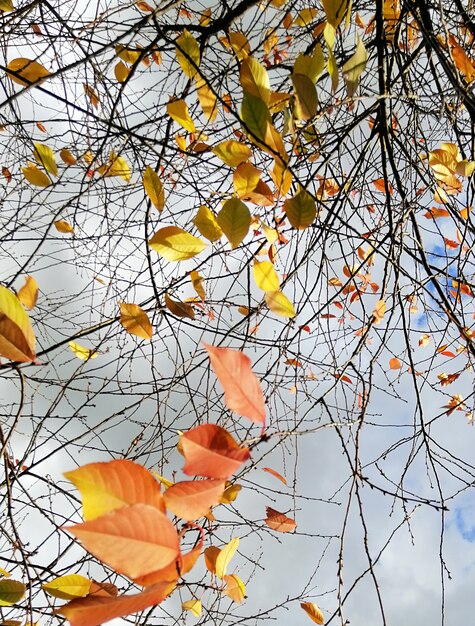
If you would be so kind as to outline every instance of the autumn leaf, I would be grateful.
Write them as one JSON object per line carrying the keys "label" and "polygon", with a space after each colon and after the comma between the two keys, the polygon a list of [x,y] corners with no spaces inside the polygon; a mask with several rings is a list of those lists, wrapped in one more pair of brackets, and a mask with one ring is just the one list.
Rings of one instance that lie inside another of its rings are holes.
{"label": "autumn leaf", "polygon": [[85,596],[89,594],[92,581],[89,579],[77,574],[70,574],[64,576],[58,577],[47,583],[42,585],[42,589],[49,595],[62,599],[68,600]]}
{"label": "autumn leaf", "polygon": [[287,485],[287,481],[286,480],[280,473],[273,469],[268,467],[263,467],[262,470],[272,475],[279,480],[285,485]]}
{"label": "autumn leaf", "polygon": [[191,600],[184,601],[182,604],[182,609],[186,611],[190,611],[192,615],[196,617],[200,617],[202,612],[202,606],[201,601],[200,601],[196,599],[189,599]]}
{"label": "autumn leaf", "polygon": [[397,370],[401,368],[402,366],[401,361],[395,357],[394,357],[390,359],[389,364],[390,369],[395,370]]}
{"label": "autumn leaf", "polygon": [[209,356],[212,368],[224,390],[226,406],[231,410],[236,412],[242,416],[250,419],[254,422],[264,425],[266,417],[265,401],[260,382],[252,370],[250,359],[240,351],[229,348],[222,348],[204,344]]}
{"label": "autumn leaf", "polygon": [[34,156],[37,162],[46,169],[47,173],[48,172],[56,177],[58,176],[58,171],[55,157],[53,152],[51,148],[43,144],[35,143],[34,146]]}
{"label": "autumn leaf", "polygon": [[267,516],[265,520],[266,525],[270,528],[276,531],[285,533],[294,531],[296,527],[296,523],[293,519],[288,517],[282,513],[268,506],[266,508]]}
{"label": "autumn leaf", "polygon": [[204,205],[201,205],[198,210],[192,221],[193,223],[198,229],[201,235],[212,242],[219,241],[223,233],[214,215],[208,207]]}
{"label": "autumn leaf", "polygon": [[35,358],[35,336],[28,315],[25,311],[18,297],[5,287],[0,285],[0,355],[12,361],[23,362],[33,361]]}
{"label": "autumn leaf", "polygon": [[150,586],[140,593],[115,597],[93,596],[73,600],[67,604],[55,610],[55,613],[65,616],[72,626],[97,626],[112,619],[126,616],[144,610],[161,602],[172,592],[176,585],[175,581],[167,581]]}
{"label": "autumn leaf", "polygon": [[282,317],[286,317],[290,318],[295,317],[296,313],[294,308],[292,304],[284,294],[280,291],[276,290],[277,291],[272,291],[266,292],[265,296],[265,300],[267,305],[271,311]]}
{"label": "autumn leaf", "polygon": [[194,133],[196,130],[194,122],[190,116],[188,111],[188,107],[186,103],[183,99],[169,101],[167,105],[167,112],[169,116],[186,130],[191,133]]}
{"label": "autumn leaf", "polygon": [[248,56],[241,62],[240,73],[240,82],[244,91],[261,100],[267,105],[269,103],[270,93],[270,83],[267,71],[263,65],[252,56]]}
{"label": "autumn leaf", "polygon": [[166,510],[160,487],[154,477],[142,466],[126,459],[122,459],[106,462],[88,464],[64,474],[66,478],[74,484],[81,494],[84,519],[88,521],[93,520],[124,506],[140,503],[152,505],[165,514]]}
{"label": "autumn leaf", "polygon": [[175,226],[168,226],[157,231],[149,241],[149,246],[167,260],[172,261],[180,261],[192,258],[201,252],[206,248],[206,244],[200,239]]}
{"label": "autumn leaf", "polygon": [[266,292],[271,291],[278,291],[280,287],[280,282],[273,264],[269,261],[254,261],[253,274],[254,280],[258,288]]}
{"label": "autumn leaf", "polygon": [[230,575],[224,575],[223,580],[225,582],[226,586],[223,592],[226,595],[232,600],[237,603],[240,603],[244,600],[246,591],[245,586],[241,579],[235,573]]}
{"label": "autumn leaf", "polygon": [[379,300],[376,305],[373,311],[373,319],[375,324],[381,323],[383,320],[385,315],[386,309],[386,304],[384,300]]}
{"label": "autumn leaf", "polygon": [[50,178],[33,163],[29,162],[27,167],[22,167],[22,171],[27,181],[31,184],[35,186],[42,187],[48,187],[52,182]]}
{"label": "autumn leaf", "polygon": [[224,203],[223,207],[216,217],[219,226],[231,245],[232,250],[237,248],[248,234],[251,222],[251,217],[248,207],[242,201],[237,198],[231,198]]}
{"label": "autumn leaf", "polygon": [[220,504],[224,504],[226,505],[231,503],[236,500],[237,497],[242,488],[239,484],[233,484],[225,483],[230,485],[225,487],[225,489],[219,501]]}
{"label": "autumn leaf", "polygon": [[190,33],[187,29],[184,29],[182,34],[177,38],[175,43],[176,47],[176,56],[182,70],[188,78],[192,78],[196,75],[198,66],[200,65],[200,48],[198,43],[194,37]]}
{"label": "autumn leaf", "polygon": [[324,625],[324,619],[323,614],[316,604],[309,602],[304,602],[300,604],[301,608],[305,611],[312,621],[320,625]]}
{"label": "autumn leaf", "polygon": [[92,520],[65,528],[71,534],[77,538],[89,552],[118,572],[133,579],[148,574],[168,565],[176,559],[180,552],[178,535],[175,528],[165,514],[153,505],[139,503],[120,508]]}
{"label": "autumn leaf", "polygon": [[49,71],[36,61],[26,58],[16,58],[8,63],[7,68],[7,76],[14,82],[23,86],[27,86],[41,83],[50,75]]}
{"label": "autumn leaf", "polygon": [[284,202],[284,209],[289,221],[294,228],[303,230],[312,224],[316,216],[316,206],[315,201],[305,189],[300,189],[298,193]]}
{"label": "autumn leaf", "polygon": [[161,212],[165,205],[165,196],[162,183],[158,175],[151,167],[147,166],[143,179],[143,185],[146,193],[152,203],[159,212]]}
{"label": "autumn leaf", "polygon": [[173,514],[186,520],[195,520],[201,517],[208,511],[210,507],[218,504],[223,493],[225,485],[224,479],[219,480],[215,479],[209,479],[205,480],[199,480],[178,482],[168,488],[163,495],[167,507]]}
{"label": "autumn leaf", "polygon": [[142,308],[135,304],[128,304],[124,302],[120,302],[120,321],[123,327],[131,334],[144,339],[152,339],[153,331],[148,315]]}
{"label": "autumn leaf", "polygon": [[218,578],[223,579],[227,572],[227,568],[239,545],[239,538],[233,538],[222,548],[216,558],[215,573]]}
{"label": "autumn leaf", "polygon": [[234,140],[227,140],[216,145],[211,151],[223,162],[231,167],[236,167],[245,162],[251,157],[252,153],[251,149],[246,144],[238,142]]}
{"label": "autumn leaf", "polygon": [[64,148],[60,150],[60,157],[63,161],[65,163],[68,165],[73,165],[77,163],[77,160],[68,149]]}
{"label": "autumn leaf", "polygon": [[97,351],[84,347],[77,343],[73,341],[68,341],[68,345],[70,349],[76,357],[82,360],[87,361],[91,359],[95,359],[99,354]]}
{"label": "autumn leaf", "polygon": [[74,234],[74,229],[67,221],[63,220],[58,220],[54,222],[53,223],[53,224],[58,232],[65,234]]}
{"label": "autumn leaf", "polygon": [[223,428],[210,424],[203,424],[192,429],[182,435],[180,439],[183,452],[186,462],[182,472],[188,475],[196,475],[211,478],[226,479],[233,474],[251,457],[248,448],[239,446],[232,436]]}
{"label": "autumn leaf", "polygon": [[195,314],[193,308],[190,304],[184,302],[173,300],[166,291],[165,296],[165,305],[170,312],[177,317],[184,318],[195,319]]}
{"label": "autumn leaf", "polygon": [[30,310],[34,308],[36,304],[38,295],[38,285],[34,277],[30,276],[25,276],[25,284],[19,289],[17,294],[18,298],[23,305]]}
{"label": "autumn leaf", "polygon": [[6,578],[0,579],[0,606],[10,606],[17,603],[24,597],[26,590],[26,586],[21,582]]}

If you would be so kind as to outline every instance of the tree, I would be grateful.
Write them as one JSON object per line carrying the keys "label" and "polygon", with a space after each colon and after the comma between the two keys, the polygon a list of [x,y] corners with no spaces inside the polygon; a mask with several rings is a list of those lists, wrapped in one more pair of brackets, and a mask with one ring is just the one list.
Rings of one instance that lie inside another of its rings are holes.
{"label": "tree", "polygon": [[[401,611],[449,622],[469,616],[456,594],[463,593],[465,557],[455,558],[451,523],[462,533],[475,473],[471,457],[473,329],[473,193],[475,100],[474,15],[471,3],[412,0],[328,0],[307,4],[294,1],[88,4],[0,0],[4,39],[1,116],[2,172],[0,303],[2,493],[0,602],[4,624],[57,623],[64,616],[75,626],[91,626],[117,616],[152,624],[174,624],[185,610],[193,622],[260,624],[268,620],[343,624],[369,618],[371,624],[394,624]],[[430,600],[392,594],[394,588],[408,588],[423,572]],[[405,556],[410,542],[417,557]]]}

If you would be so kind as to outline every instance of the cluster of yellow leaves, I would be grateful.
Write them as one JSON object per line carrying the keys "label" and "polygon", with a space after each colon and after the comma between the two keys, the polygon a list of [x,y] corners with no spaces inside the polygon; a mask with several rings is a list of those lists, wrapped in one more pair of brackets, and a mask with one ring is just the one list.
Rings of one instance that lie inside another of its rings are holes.
{"label": "cluster of yellow leaves", "polygon": [[442,188],[438,190],[438,197],[439,201],[444,199],[445,194],[458,194],[462,189],[462,185],[457,176],[468,177],[475,171],[475,161],[470,161],[461,158],[460,152],[457,146],[452,143],[442,143],[438,148],[428,153],[427,157],[429,165],[436,179]]}

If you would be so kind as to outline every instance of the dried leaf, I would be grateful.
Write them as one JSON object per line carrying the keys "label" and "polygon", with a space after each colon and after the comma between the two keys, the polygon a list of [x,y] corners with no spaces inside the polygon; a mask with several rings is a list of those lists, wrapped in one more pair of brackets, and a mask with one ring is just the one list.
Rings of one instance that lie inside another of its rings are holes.
{"label": "dried leaf", "polygon": [[142,308],[135,304],[129,304],[122,302],[120,305],[120,321],[123,327],[131,334],[144,339],[151,339],[153,334],[153,330],[147,313]]}
{"label": "dried leaf", "polygon": [[5,287],[0,285],[0,355],[12,361],[25,362],[33,361],[35,358],[35,338],[29,317],[22,306],[18,297]]}
{"label": "dried leaf", "polygon": [[272,508],[267,506],[266,508],[267,516],[264,521],[270,528],[276,531],[285,533],[294,531],[296,527],[296,523],[293,519],[288,517],[282,513]]}

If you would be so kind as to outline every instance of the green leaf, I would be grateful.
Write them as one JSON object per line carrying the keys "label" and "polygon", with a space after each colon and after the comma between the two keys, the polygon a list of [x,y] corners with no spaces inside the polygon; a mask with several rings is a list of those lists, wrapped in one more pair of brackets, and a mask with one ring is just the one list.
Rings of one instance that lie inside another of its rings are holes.
{"label": "green leaf", "polygon": [[316,216],[316,206],[315,201],[305,189],[300,189],[298,193],[284,202],[284,209],[287,217],[290,223],[294,228],[302,230],[312,224]]}
{"label": "green leaf", "polygon": [[297,104],[296,111],[298,119],[308,120],[316,115],[318,106],[318,99],[315,86],[311,79],[306,74],[292,74],[292,80],[297,98]]}
{"label": "green leaf", "polygon": [[304,74],[314,83],[316,83],[325,66],[325,58],[321,47],[318,43],[315,48],[313,56],[302,54],[298,56],[294,64],[293,70],[293,74]]}
{"label": "green leaf", "polygon": [[231,198],[225,202],[217,217],[217,222],[231,245],[232,249],[238,247],[248,233],[251,222],[251,216],[248,207],[242,201],[237,198]]}
{"label": "green leaf", "polygon": [[266,105],[261,99],[246,92],[244,94],[241,111],[241,117],[246,133],[252,141],[258,140],[263,141],[266,133],[267,123],[271,121],[270,113]]}
{"label": "green leaf", "polygon": [[9,579],[0,579],[0,606],[10,606],[17,603],[24,597],[26,589],[25,585],[21,582]]}

